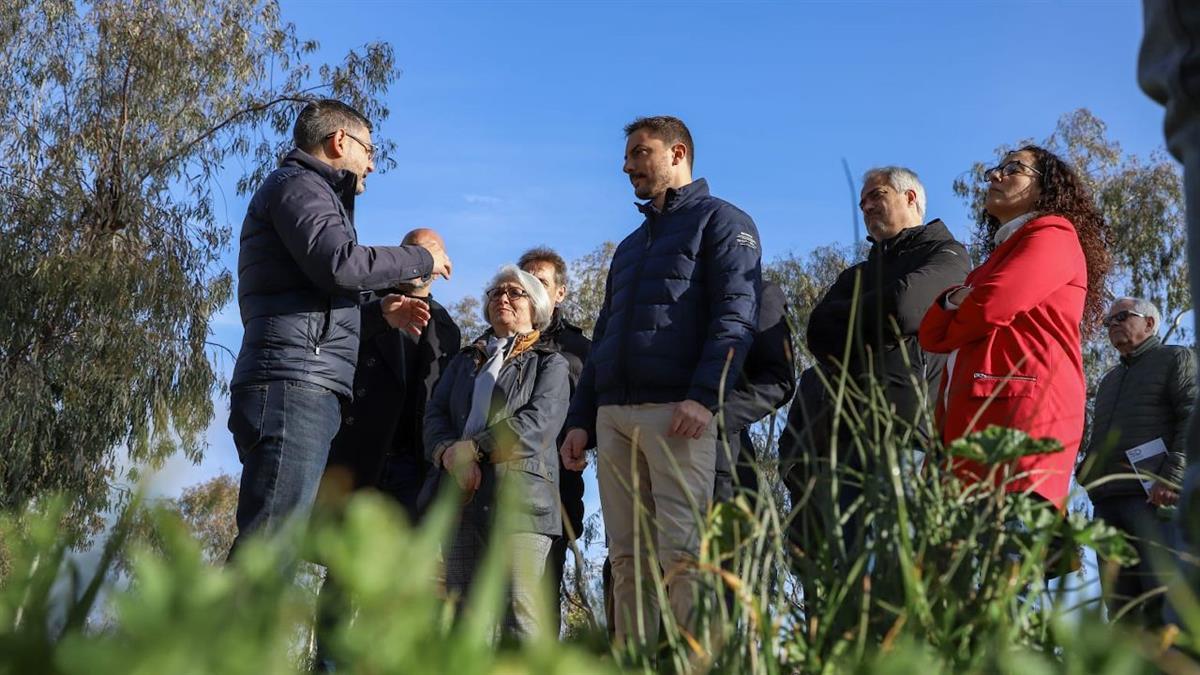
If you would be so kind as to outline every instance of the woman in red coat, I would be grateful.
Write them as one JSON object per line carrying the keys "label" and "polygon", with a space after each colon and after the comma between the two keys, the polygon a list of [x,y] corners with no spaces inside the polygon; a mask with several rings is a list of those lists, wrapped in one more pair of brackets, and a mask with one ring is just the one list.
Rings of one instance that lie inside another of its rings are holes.
{"label": "woman in red coat", "polygon": [[942,378],[937,404],[938,419],[946,442],[993,425],[1017,428],[1035,437],[1053,437],[1064,445],[1062,452],[1024,457],[1002,468],[957,460],[953,469],[966,480],[991,479],[1004,482],[1008,491],[1031,492],[1063,508],[1084,429],[1086,392],[1081,351],[1081,333],[1099,324],[1109,262],[1105,224],[1088,191],[1073,170],[1055,154],[1032,145],[1006,155],[1000,165],[984,173],[989,183],[985,205],[995,247],[986,261],[968,275],[964,285],[946,290],[928,311],[920,325],[919,340],[925,351],[951,354]]}

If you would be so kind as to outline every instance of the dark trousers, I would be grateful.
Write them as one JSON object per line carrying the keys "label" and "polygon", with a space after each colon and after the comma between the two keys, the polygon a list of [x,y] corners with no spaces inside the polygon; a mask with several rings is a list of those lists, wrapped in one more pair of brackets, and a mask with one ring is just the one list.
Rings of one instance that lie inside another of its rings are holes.
{"label": "dark trousers", "polygon": [[340,400],[331,390],[311,383],[295,381],[274,381],[240,386],[231,391],[231,410],[228,424],[243,465],[236,516],[238,534],[230,555],[250,536],[258,532],[274,533],[291,518],[306,518],[311,510],[330,450],[330,443],[341,425]]}
{"label": "dark trousers", "polygon": [[[581,539],[584,515],[584,485],[582,472],[568,470],[562,465],[560,457],[560,499],[566,512],[562,535],[554,538],[546,562],[545,576],[554,586],[558,612],[551,617],[552,623],[551,628],[557,635],[561,628],[561,615],[562,601],[569,591],[565,587],[564,571],[570,544],[569,535]],[[567,530],[568,521],[572,530],[570,535]]]}
{"label": "dark trousers", "polygon": [[[1166,551],[1162,548],[1167,524],[1156,516],[1156,508],[1147,502],[1144,494],[1124,496],[1116,496],[1098,499],[1094,503],[1094,515],[1128,535],[1137,551],[1139,562],[1131,566],[1118,568],[1115,579],[1105,583],[1105,600],[1111,618],[1131,601],[1162,586],[1165,582],[1154,570],[1154,558],[1166,556]],[[1126,613],[1127,618],[1147,626],[1161,626],[1164,599],[1162,595],[1157,595]],[[1101,581],[1109,578],[1107,573],[1102,570]]]}
{"label": "dark trousers", "polygon": [[562,601],[566,593],[564,589],[564,573],[567,555],[571,543],[566,534],[553,538],[546,560],[546,567],[544,576],[553,587],[553,596],[557,601],[554,606],[557,611],[550,617],[551,621],[550,630],[556,635],[561,632],[562,609]]}
{"label": "dark trousers", "polygon": [[391,454],[384,458],[378,483],[378,489],[396,500],[407,515],[411,524],[417,524],[420,519],[419,497],[428,473],[430,465],[421,459],[415,457]]}
{"label": "dark trousers", "polygon": [[732,501],[737,487],[748,492],[752,504],[757,497],[758,487],[758,476],[754,466],[758,456],[747,427],[740,431],[729,434],[727,449],[723,439],[718,438],[717,461],[714,479],[714,503]]}
{"label": "dark trousers", "polygon": [[[396,500],[409,518],[409,522],[415,526],[419,523],[421,513],[418,507],[418,499],[430,465],[419,458],[408,455],[389,454],[383,458],[378,481],[378,489]],[[349,599],[335,577],[327,572],[325,580],[318,589],[316,626],[315,630],[316,666],[318,672],[334,672],[336,664],[329,653],[330,634],[341,618],[352,614],[353,610]]]}

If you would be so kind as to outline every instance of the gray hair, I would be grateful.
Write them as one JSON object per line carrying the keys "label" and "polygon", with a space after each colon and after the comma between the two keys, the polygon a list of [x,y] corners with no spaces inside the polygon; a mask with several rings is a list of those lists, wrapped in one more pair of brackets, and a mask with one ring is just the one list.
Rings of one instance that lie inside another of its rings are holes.
{"label": "gray hair", "polygon": [[862,180],[864,185],[868,182],[878,177],[884,178],[890,186],[898,192],[903,193],[911,190],[915,192],[917,210],[919,219],[924,222],[926,211],[926,197],[925,190],[916,173],[910,169],[898,166],[885,166],[870,169],[864,173]]}
{"label": "gray hair", "polygon": [[1122,297],[1114,300],[1112,307],[1119,303],[1126,302],[1132,303],[1132,311],[1143,315],[1147,318],[1153,318],[1155,333],[1157,334],[1162,324],[1161,313],[1154,303],[1144,298],[1128,297]]}
{"label": "gray hair", "polygon": [[322,143],[331,134],[335,133],[338,129],[349,128],[353,131],[362,127],[369,131],[373,128],[364,115],[352,107],[334,99],[323,99],[310,102],[299,113],[293,131],[293,139],[296,147],[307,152],[311,151]]}
{"label": "gray hair", "polygon": [[502,267],[485,288],[482,304],[482,317],[490,326],[491,322],[488,309],[490,304],[486,291],[506,282],[513,282],[520,286],[529,296],[533,317],[533,327],[537,330],[544,330],[550,323],[553,311],[553,305],[545,288],[537,278],[514,265],[509,264]]}

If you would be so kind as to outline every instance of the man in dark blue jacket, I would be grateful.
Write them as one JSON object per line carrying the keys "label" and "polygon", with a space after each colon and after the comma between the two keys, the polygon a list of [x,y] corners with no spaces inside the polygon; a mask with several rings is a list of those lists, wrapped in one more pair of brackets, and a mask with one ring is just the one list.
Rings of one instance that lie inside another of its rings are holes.
{"label": "man in dark blue jacket", "polygon": [[[303,516],[311,509],[334,435],[340,427],[342,402],[350,398],[359,345],[360,305],[367,292],[392,289],[411,279],[450,275],[450,262],[440,246],[359,246],[352,218],[355,196],[365,189],[366,176],[374,170],[370,123],[356,110],[335,100],[321,100],[307,104],[298,116],[293,133],[296,147],[265,180],[252,198],[241,230],[238,266],[238,301],[245,332],[231,382],[230,427],[243,467],[237,512],[238,535],[235,551],[244,537],[261,529],[273,531],[292,515]],[[392,293],[381,300],[381,312],[390,325],[418,334],[430,317],[427,307],[418,300]]]}
{"label": "man in dark blue jacket", "polygon": [[[692,180],[693,142],[685,124],[673,117],[639,118],[626,127],[625,173],[629,176],[645,220],[615,251],[606,284],[605,298],[593,333],[593,346],[571,405],[562,452],[565,467],[579,471],[586,463],[584,450],[594,438],[598,455],[598,483],[613,572],[616,640],[656,645],[660,611],[649,566],[651,543],[667,584],[671,610],[678,623],[694,633],[695,561],[699,546],[699,519],[713,494],[716,442],[715,414],[729,372],[738,374],[755,332],[761,277],[759,233],[750,217],[732,205],[709,194],[706,180]],[[642,526],[631,487],[638,486],[640,504],[650,515],[648,528]],[[642,597],[636,597],[635,545],[640,552]]]}

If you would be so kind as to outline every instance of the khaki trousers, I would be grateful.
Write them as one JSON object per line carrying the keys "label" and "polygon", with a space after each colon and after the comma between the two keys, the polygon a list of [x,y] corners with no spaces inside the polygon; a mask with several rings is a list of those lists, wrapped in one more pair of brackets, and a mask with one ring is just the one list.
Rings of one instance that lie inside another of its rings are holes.
{"label": "khaki trousers", "polygon": [[712,497],[717,444],[715,418],[700,439],[667,437],[676,403],[600,407],[597,414],[598,483],[612,571],[615,637],[619,645],[630,639],[652,646],[657,644],[660,612],[651,565],[658,565],[666,585],[670,608],[677,623],[695,636],[693,609],[698,588],[698,574],[695,566],[700,544],[700,527]]}

